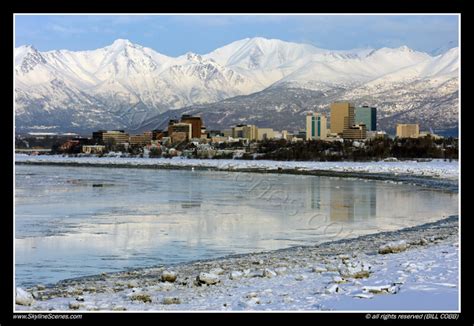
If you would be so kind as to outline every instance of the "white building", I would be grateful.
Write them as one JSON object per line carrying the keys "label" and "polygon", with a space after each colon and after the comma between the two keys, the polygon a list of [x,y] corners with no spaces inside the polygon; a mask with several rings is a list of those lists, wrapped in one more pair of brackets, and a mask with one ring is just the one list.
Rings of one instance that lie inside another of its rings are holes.
{"label": "white building", "polygon": [[327,117],[323,114],[312,112],[308,112],[306,118],[306,140],[319,139],[327,139]]}
{"label": "white building", "polygon": [[257,128],[257,140],[261,141],[262,140],[267,139],[271,139],[275,138],[275,133],[273,129],[271,128]]}

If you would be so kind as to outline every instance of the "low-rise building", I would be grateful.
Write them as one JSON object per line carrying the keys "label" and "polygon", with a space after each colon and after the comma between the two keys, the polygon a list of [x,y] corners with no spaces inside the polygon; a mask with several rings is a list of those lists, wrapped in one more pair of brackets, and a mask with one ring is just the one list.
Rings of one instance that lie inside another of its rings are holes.
{"label": "low-rise building", "polygon": [[62,152],[69,152],[71,151],[80,144],[79,140],[68,140],[59,147],[59,150]]}
{"label": "low-rise building", "polygon": [[367,137],[366,132],[366,128],[365,124],[357,124],[359,125],[354,125],[351,127],[343,130],[342,138],[345,139],[352,139],[350,140],[359,139],[366,139]]}
{"label": "low-rise building", "polygon": [[421,133],[420,131],[419,137],[430,137],[436,140],[438,139],[442,139],[443,137],[432,132],[426,131],[422,131]]}
{"label": "low-rise building", "polygon": [[149,142],[152,140],[153,140],[153,131],[145,131],[143,134],[146,140]]}
{"label": "low-rise building", "polygon": [[202,139],[206,139],[208,138],[207,131],[206,127],[205,126],[201,126],[201,134],[200,138]]}
{"label": "low-rise building", "polygon": [[271,128],[256,128],[257,132],[257,140],[262,141],[262,140],[271,139],[275,138],[275,133],[273,129]]}
{"label": "low-rise building", "polygon": [[228,142],[230,137],[216,136],[214,136],[209,139],[211,139],[211,143],[223,143]]}
{"label": "low-rise building", "polygon": [[106,144],[110,142],[115,142],[116,144],[123,143],[127,143],[129,140],[129,134],[124,132],[124,130],[114,130],[110,131],[100,131],[96,133],[96,135],[93,134],[93,138],[95,136],[103,141],[99,143],[103,143]]}
{"label": "low-rise building", "polygon": [[104,153],[106,146],[102,145],[83,145],[82,148],[82,153],[89,154],[100,154]]}
{"label": "low-rise building", "polygon": [[258,134],[257,127],[254,125],[238,125],[232,128],[232,137],[235,138],[245,138],[251,141],[257,140],[258,138]]}
{"label": "low-rise building", "polygon": [[384,131],[367,131],[367,139],[375,139],[384,138],[388,137],[387,133]]}
{"label": "low-rise building", "polygon": [[150,142],[152,140],[147,137],[148,136],[142,135],[132,135],[129,137],[129,141],[130,145],[135,146],[143,146]]}
{"label": "low-rise building", "polygon": [[164,137],[167,137],[167,131],[165,131],[158,129],[156,129],[152,131],[152,140],[160,140]]}
{"label": "low-rise building", "polygon": [[[174,123],[173,125],[169,127],[168,132],[172,142],[175,143],[175,142],[188,141],[192,138],[192,125],[188,123]],[[170,130],[171,127],[171,132]]]}
{"label": "low-rise building", "polygon": [[396,129],[396,136],[399,138],[418,138],[420,135],[419,128],[419,124],[397,124]]}
{"label": "low-rise building", "polygon": [[209,130],[207,133],[207,137],[209,138],[216,137],[224,137],[224,133],[219,130]]}
{"label": "low-rise building", "polygon": [[232,129],[224,129],[222,132],[222,136],[225,137],[232,137]]}
{"label": "low-rise building", "polygon": [[178,143],[185,142],[189,140],[189,134],[186,132],[173,132],[170,138],[171,139],[171,143],[175,144]]}

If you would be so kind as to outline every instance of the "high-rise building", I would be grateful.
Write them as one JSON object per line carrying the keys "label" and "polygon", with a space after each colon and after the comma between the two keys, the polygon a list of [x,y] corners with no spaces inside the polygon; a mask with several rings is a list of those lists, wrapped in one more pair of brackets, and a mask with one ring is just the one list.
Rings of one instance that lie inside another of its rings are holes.
{"label": "high-rise building", "polygon": [[397,124],[396,129],[396,136],[400,138],[418,138],[420,133],[419,132],[419,124]]}
{"label": "high-rise building", "polygon": [[203,125],[201,117],[196,117],[189,115],[182,115],[181,119],[181,123],[186,123],[191,124],[192,128],[192,133],[191,137],[194,138],[201,138],[201,129]]}
{"label": "high-rise building", "polygon": [[354,107],[351,103],[347,102],[335,102],[337,103],[332,103],[330,107],[331,111],[331,115],[330,119],[331,125],[331,132],[333,133],[342,134],[344,129],[348,129],[354,125],[354,117],[355,119]]}
{"label": "high-rise building", "polygon": [[361,107],[356,107],[355,110],[355,124],[365,124],[367,129],[367,131],[376,131],[377,129],[377,111],[376,107],[363,106]]}
{"label": "high-rise building", "polygon": [[319,139],[327,139],[327,119],[325,115],[318,113],[311,112],[306,114],[306,140]]}

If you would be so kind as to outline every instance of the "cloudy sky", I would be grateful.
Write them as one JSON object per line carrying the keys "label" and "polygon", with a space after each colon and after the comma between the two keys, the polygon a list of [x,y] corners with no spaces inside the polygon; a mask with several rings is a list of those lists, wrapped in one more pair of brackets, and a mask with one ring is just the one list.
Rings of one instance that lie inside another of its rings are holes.
{"label": "cloudy sky", "polygon": [[448,43],[458,45],[458,15],[452,15],[167,15],[95,15],[15,15],[15,46],[30,44],[42,51],[61,49],[78,50],[91,50],[109,45],[116,39],[121,38],[128,39],[134,43],[149,47],[161,53],[172,56],[180,55],[190,51],[202,54],[207,53],[219,47],[240,39],[257,36],[301,43],[308,43],[321,48],[339,50],[370,47],[374,48],[407,46],[416,50],[429,52]]}

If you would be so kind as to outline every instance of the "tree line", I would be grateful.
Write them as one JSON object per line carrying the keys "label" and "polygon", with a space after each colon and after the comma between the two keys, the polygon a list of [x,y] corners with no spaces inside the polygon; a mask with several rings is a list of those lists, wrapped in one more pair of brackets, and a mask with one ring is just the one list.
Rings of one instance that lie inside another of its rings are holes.
{"label": "tree line", "polygon": [[363,142],[355,142],[346,140],[342,142],[336,141],[329,142],[329,141],[316,140],[296,142],[293,143],[285,140],[269,140],[259,143],[256,152],[260,154],[255,159],[307,161],[338,161],[347,160],[358,161],[379,160],[393,157],[399,159],[424,158],[453,159],[458,159],[458,140],[455,138],[434,139],[430,136],[426,137],[413,139],[409,138],[404,139],[394,138],[396,139],[384,138],[374,139]]}

